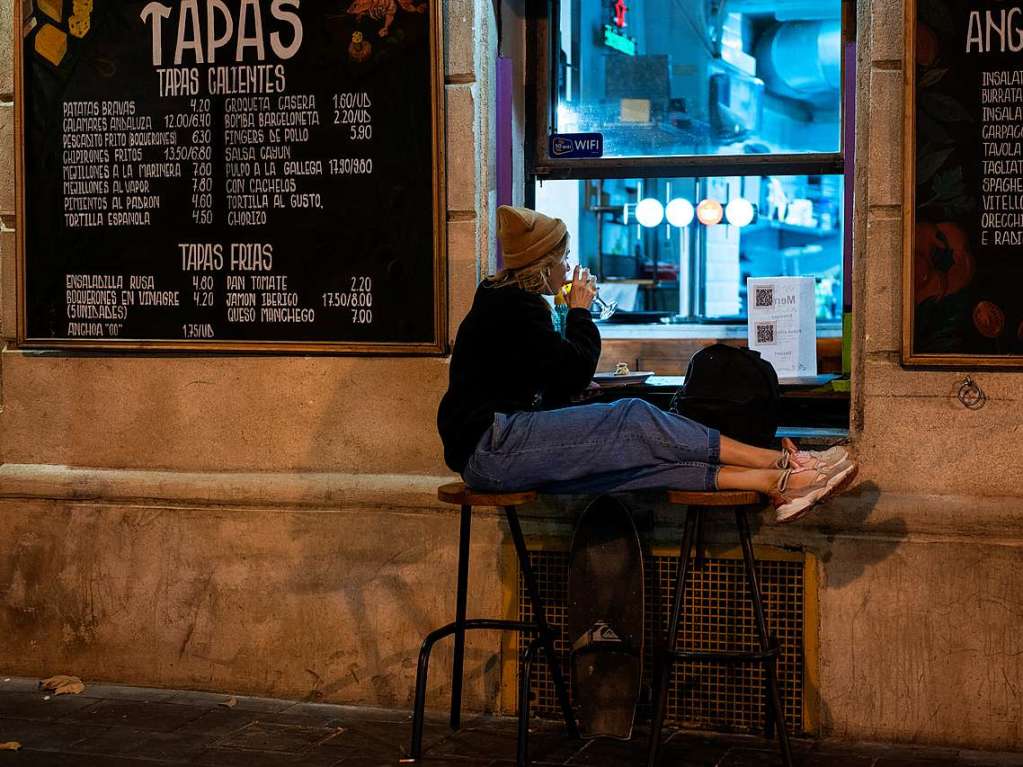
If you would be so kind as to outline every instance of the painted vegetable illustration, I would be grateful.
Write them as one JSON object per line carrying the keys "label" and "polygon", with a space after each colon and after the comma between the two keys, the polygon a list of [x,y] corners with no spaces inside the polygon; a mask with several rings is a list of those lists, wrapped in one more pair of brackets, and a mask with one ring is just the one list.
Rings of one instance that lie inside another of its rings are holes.
{"label": "painted vegetable illustration", "polygon": [[914,251],[914,283],[916,303],[920,304],[930,298],[940,300],[963,289],[972,281],[975,268],[974,259],[966,232],[957,224],[950,222],[935,223],[929,222],[918,222]]}
{"label": "painted vegetable illustration", "polygon": [[973,323],[980,334],[988,338],[996,338],[1002,334],[1005,326],[1005,314],[998,305],[990,301],[981,301],[973,308]]}

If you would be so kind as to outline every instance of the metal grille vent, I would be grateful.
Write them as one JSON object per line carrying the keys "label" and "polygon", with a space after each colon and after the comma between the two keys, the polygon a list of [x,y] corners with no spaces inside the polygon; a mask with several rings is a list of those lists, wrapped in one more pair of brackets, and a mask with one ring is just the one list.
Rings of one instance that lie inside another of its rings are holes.
{"label": "metal grille vent", "polygon": [[[765,717],[763,669],[757,664],[734,665],[679,663],[673,669],[666,722],[673,725],[726,732],[761,733]],[[706,557],[700,570],[690,569],[679,638],[680,650],[741,650],[756,647],[756,631],[741,558]],[[804,573],[802,561],[758,559],[758,571],[769,629],[779,642],[778,673],[788,729],[794,734],[803,730],[803,653]],[[644,684],[649,685],[654,641],[660,643],[670,615],[673,583],[677,570],[678,556],[646,556],[645,561],[645,633]],[[565,631],[567,598],[567,551],[533,550],[530,558],[547,611],[547,620],[556,634],[556,648],[570,681],[567,661],[570,643]],[[536,697],[533,709],[540,716],[560,717],[552,680],[541,655],[532,667],[531,689]],[[522,620],[532,620],[532,610],[520,573],[518,587],[518,609]],[[522,649],[535,634],[525,633],[520,644],[519,674],[522,670]],[[650,718],[649,705],[642,705],[639,718]]]}

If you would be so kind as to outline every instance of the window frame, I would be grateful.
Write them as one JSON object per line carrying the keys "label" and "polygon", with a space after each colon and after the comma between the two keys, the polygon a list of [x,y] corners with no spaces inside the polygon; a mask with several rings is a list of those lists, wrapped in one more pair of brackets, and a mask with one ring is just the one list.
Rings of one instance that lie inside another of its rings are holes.
{"label": "window frame", "polygon": [[839,146],[836,152],[818,153],[735,155],[677,155],[576,159],[554,159],[549,156],[548,139],[553,134],[553,118],[556,113],[557,88],[553,84],[554,72],[550,66],[559,43],[558,26],[550,20],[560,18],[561,0],[527,0],[525,111],[525,160],[526,202],[531,205],[535,198],[530,188],[537,180],[578,180],[592,178],[680,178],[720,176],[823,175],[844,174],[847,138],[845,45],[848,41],[849,27],[844,0],[840,17],[841,29],[841,84],[839,98]]}

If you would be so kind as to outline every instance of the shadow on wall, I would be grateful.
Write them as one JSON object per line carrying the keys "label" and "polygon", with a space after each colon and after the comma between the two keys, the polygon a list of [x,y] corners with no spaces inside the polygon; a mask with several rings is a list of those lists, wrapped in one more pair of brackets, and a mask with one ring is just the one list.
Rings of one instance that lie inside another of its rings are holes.
{"label": "shadow on wall", "polygon": [[[772,512],[751,515],[751,527],[755,544],[758,538],[767,539],[767,543],[796,546],[816,556],[824,568],[827,587],[842,587],[858,579],[867,568],[890,557],[907,537],[907,524],[900,518],[892,518],[881,522],[871,521],[881,494],[880,489],[872,480],[858,485],[838,498],[823,504],[793,525],[775,525]],[[831,565],[834,556],[833,545],[838,535],[844,538],[857,537],[869,540],[869,544],[858,548],[856,560],[845,558]]]}
{"label": "shadow on wall", "polygon": [[[750,522],[755,544],[762,542],[772,545],[796,546],[816,556],[823,566],[828,587],[842,587],[858,579],[866,569],[890,557],[907,537],[907,524],[900,518],[872,521],[880,495],[880,489],[872,480],[856,485],[853,490],[813,511],[798,524],[781,526],[775,523],[772,510],[750,514]],[[617,494],[630,510],[645,546],[653,544],[678,546],[685,516],[683,508],[665,504],[663,490]],[[544,496],[538,503],[522,508],[522,524],[525,536],[553,536],[568,539],[580,514],[592,500],[593,496]],[[705,540],[727,544],[739,542],[732,513],[723,511],[705,516]],[[858,548],[855,560],[845,559],[833,563],[833,544],[838,534],[843,537],[858,536],[869,540],[871,544]]]}
{"label": "shadow on wall", "polygon": [[[454,615],[455,573],[454,560],[457,544],[457,521],[438,515],[396,515],[390,528],[353,524],[353,515],[291,514],[289,531],[292,547],[286,588],[292,599],[311,598],[319,611],[334,613],[317,627],[322,633],[324,624],[333,625],[337,638],[319,637],[314,649],[333,645],[333,652],[322,657],[311,652],[307,671],[310,688],[304,699],[362,702],[384,707],[411,708],[420,642],[431,631]],[[496,699],[500,684],[500,657],[490,649],[498,643],[486,632],[471,632],[466,644],[464,690],[483,690],[485,706]],[[452,639],[440,641],[431,657],[428,705],[442,705],[450,694]],[[339,546],[339,536],[323,529],[324,520],[333,518],[350,527],[344,532],[344,546]],[[301,642],[297,652],[314,647]]]}
{"label": "shadow on wall", "polygon": [[[870,520],[875,510],[881,494],[880,489],[872,480],[857,485],[856,489],[842,498],[842,502],[831,505],[820,513],[814,542],[807,544],[807,549],[818,557],[824,570],[826,587],[841,588],[859,579],[868,568],[883,561],[893,555],[907,537],[907,526],[904,520],[898,517],[876,522]],[[858,547],[855,559],[844,555],[840,561],[833,559],[833,544],[838,534],[844,537],[861,537],[870,544]]]}

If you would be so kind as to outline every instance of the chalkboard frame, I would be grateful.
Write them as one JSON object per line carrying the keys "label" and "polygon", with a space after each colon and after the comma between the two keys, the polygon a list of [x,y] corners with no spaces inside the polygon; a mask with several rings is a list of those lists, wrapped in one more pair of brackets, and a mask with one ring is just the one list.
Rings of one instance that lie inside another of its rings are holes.
{"label": "chalkboard frame", "polygon": [[433,340],[426,342],[279,341],[247,341],[156,339],[83,339],[31,338],[26,335],[26,301],[25,161],[24,100],[24,44],[22,0],[13,0],[14,99],[15,243],[15,283],[17,287],[17,314],[16,347],[25,348],[128,352],[195,352],[200,356],[207,353],[261,353],[375,356],[442,356],[450,353],[448,341],[446,163],[443,14],[441,0],[429,0],[431,111],[434,138],[432,148],[433,186]]}
{"label": "chalkboard frame", "polygon": [[903,228],[902,247],[902,329],[901,362],[906,367],[1009,369],[1016,370],[1023,368],[1023,355],[1006,355],[963,353],[921,353],[914,348],[916,304],[914,280],[914,253],[917,213],[916,201],[917,141],[917,79],[916,32],[918,20],[918,0],[905,0],[903,70],[903,181],[902,208]]}

